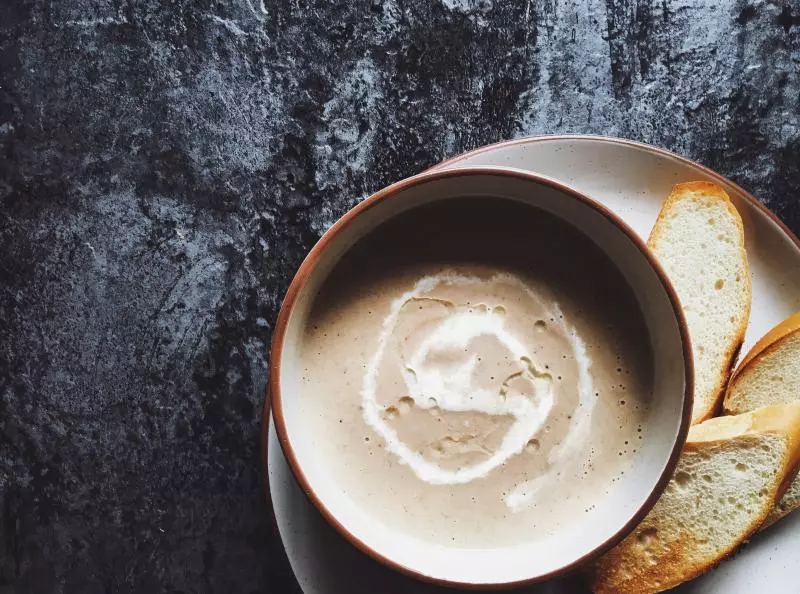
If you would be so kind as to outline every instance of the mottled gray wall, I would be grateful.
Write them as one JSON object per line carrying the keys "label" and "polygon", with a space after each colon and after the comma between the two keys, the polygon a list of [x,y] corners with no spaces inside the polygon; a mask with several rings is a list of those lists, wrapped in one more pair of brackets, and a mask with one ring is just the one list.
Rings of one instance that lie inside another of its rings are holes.
{"label": "mottled gray wall", "polygon": [[323,230],[365,194],[461,151],[501,139],[549,132],[610,134],[642,140],[680,152],[728,175],[774,208],[796,232],[800,230],[800,1],[610,0],[495,2],[488,0],[305,2],[253,0],[1,0],[0,10],[0,592],[285,592],[290,586],[262,499],[257,440],[270,332],[284,288],[302,257]]}

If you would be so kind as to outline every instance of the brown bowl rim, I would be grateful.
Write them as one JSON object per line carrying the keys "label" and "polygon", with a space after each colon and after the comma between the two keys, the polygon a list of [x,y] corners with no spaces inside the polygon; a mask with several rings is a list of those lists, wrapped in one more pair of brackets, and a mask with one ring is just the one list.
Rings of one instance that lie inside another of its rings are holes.
{"label": "brown bowl rim", "polygon": [[[568,186],[551,178],[523,170],[504,167],[466,167],[455,169],[442,169],[430,170],[397,182],[371,195],[344,214],[317,242],[303,261],[287,289],[273,332],[269,369],[268,396],[278,439],[291,471],[307,497],[329,524],[352,545],[373,559],[388,567],[422,581],[444,586],[472,589],[508,589],[536,583],[564,575],[598,557],[618,543],[633,530],[651,509],[663,491],[674,470],[689,429],[693,404],[694,368],[687,324],[676,293],[664,270],[647,247],[645,242],[617,215],[595,200]],[[510,582],[464,582],[439,578],[421,573],[397,562],[372,549],[350,531],[329,511],[320,497],[313,491],[298,462],[289,440],[282,405],[280,385],[280,364],[283,345],[290,314],[303,287],[321,255],[333,239],[347,228],[357,216],[385,200],[395,197],[401,190],[434,180],[473,175],[494,175],[514,177],[547,186],[568,195],[593,209],[619,228],[645,257],[659,279],[670,300],[681,336],[685,375],[685,385],[681,420],[677,435],[665,467],[649,496],[627,522],[604,542],[588,553],[550,572]]]}

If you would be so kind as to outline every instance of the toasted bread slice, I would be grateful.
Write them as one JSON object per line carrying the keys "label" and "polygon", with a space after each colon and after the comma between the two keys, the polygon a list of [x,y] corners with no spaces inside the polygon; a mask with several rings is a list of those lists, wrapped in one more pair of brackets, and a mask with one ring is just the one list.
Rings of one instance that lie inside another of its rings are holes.
{"label": "toasted bread slice", "polygon": [[638,594],[661,592],[699,575],[729,555],[761,525],[795,474],[800,457],[800,403],[762,408],[742,415],[715,418],[692,427],[675,473],[658,502],[637,528],[624,540],[595,563],[591,570],[591,583],[595,593]]}
{"label": "toasted bread slice", "polygon": [[773,524],[790,513],[800,508],[800,481],[796,476],[788,488],[767,517],[761,527],[761,529],[765,528]]}
{"label": "toasted bread slice", "polygon": [[772,404],[789,403],[800,400],[800,312],[797,312],[773,328],[750,349],[736,369],[727,390],[723,403],[724,414],[739,414]]}
{"label": "toasted bread slice", "polygon": [[676,185],[665,201],[647,243],[667,273],[680,299],[687,321],[693,352],[695,371],[695,385],[692,424],[698,423],[714,416],[728,381],[731,369],[743,340],[749,318],[751,301],[751,279],[744,243],[744,235],[741,217],[722,188],[710,182],[690,182]]}
{"label": "toasted bread slice", "polygon": [[[733,375],[724,399],[724,414],[738,414],[769,405],[796,402],[800,402],[800,311],[788,318],[769,331],[745,356]],[[792,484],[764,524],[768,525],[800,507],[800,476]]]}

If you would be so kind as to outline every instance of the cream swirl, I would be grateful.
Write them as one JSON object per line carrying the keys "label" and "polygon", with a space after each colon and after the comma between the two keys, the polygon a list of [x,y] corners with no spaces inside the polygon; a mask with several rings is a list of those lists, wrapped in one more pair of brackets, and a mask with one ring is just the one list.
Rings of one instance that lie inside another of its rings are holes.
{"label": "cream swirl", "polygon": [[[409,291],[392,301],[388,314],[383,321],[376,351],[367,364],[362,386],[362,409],[365,422],[384,440],[386,448],[410,468],[419,479],[431,484],[463,484],[484,477],[522,451],[545,427],[553,411],[556,395],[553,377],[543,364],[537,363],[536,348],[528,333],[514,331],[513,320],[508,319],[506,306],[491,300],[492,288],[500,284],[512,286],[519,295],[546,313],[567,340],[578,367],[578,405],[573,412],[566,435],[547,454],[548,469],[517,486],[505,499],[509,508],[518,509],[533,499],[537,490],[553,479],[560,461],[575,455],[587,438],[593,402],[589,360],[580,337],[565,323],[556,303],[546,307],[543,299],[518,278],[508,274],[497,274],[488,279],[445,272],[423,278]],[[410,448],[386,420],[387,407],[378,401],[379,376],[386,363],[387,349],[393,337],[402,341],[407,337],[396,336],[401,313],[409,304],[424,300],[436,301],[444,305],[448,312],[424,331],[421,339],[412,345],[410,354],[398,362],[408,398],[417,408],[450,412],[473,412],[487,415],[511,417],[513,421],[497,447],[476,463],[454,469],[445,468]],[[490,338],[514,365],[501,377],[491,377],[491,383],[479,372],[480,350],[476,346],[481,338]],[[465,287],[479,299],[460,302],[442,298],[437,292],[449,287]],[[462,353],[457,359],[444,357],[448,353]]]}

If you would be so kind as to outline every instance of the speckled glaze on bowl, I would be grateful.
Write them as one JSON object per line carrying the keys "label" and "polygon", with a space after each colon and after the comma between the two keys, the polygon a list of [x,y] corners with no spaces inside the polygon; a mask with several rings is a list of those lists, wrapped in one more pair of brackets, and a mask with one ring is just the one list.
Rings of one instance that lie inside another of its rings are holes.
{"label": "speckled glaze on bowl", "polygon": [[[329,523],[352,544],[380,562],[418,578],[445,585],[464,587],[512,587],[556,576],[596,557],[622,539],[650,509],[663,489],[675,465],[688,428],[692,404],[693,366],[686,325],[672,286],[640,238],[621,219],[595,201],[551,179],[520,170],[498,167],[494,168],[466,168],[425,173],[396,183],[365,200],[342,217],[317,243],[299,269],[288,290],[273,335],[269,388],[276,430],[287,461],[302,489]],[[351,501],[323,467],[305,430],[299,402],[296,343],[314,294],[338,260],[358,239],[394,216],[432,201],[469,196],[494,197],[524,202],[566,220],[594,241],[618,267],[638,299],[653,344],[656,391],[650,426],[651,435],[637,455],[623,483],[603,505],[600,522],[569,527],[554,537],[508,548],[459,549],[436,546],[389,529]]]}

